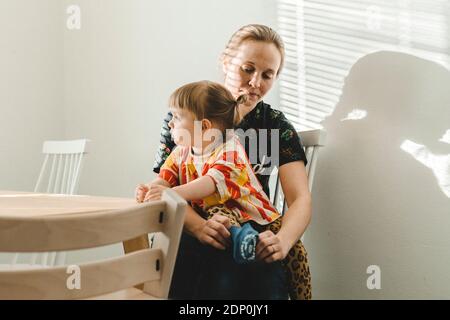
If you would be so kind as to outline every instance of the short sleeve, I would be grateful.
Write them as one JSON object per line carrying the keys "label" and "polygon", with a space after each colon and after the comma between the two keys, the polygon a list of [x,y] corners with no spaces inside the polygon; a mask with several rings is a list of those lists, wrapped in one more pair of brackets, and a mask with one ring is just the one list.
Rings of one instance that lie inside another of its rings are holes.
{"label": "short sleeve", "polygon": [[239,156],[237,151],[228,151],[230,152],[223,153],[220,158],[211,165],[205,175],[209,176],[214,180],[220,201],[222,203],[230,199],[237,199],[250,194],[248,187],[249,178],[245,163]]}
{"label": "short sleeve", "polygon": [[286,117],[280,112],[277,118],[277,123],[275,127],[280,129],[279,134],[279,151],[280,155],[279,162],[279,166],[292,162],[297,161],[303,161],[306,167],[307,163],[306,156],[300,139],[294,127]]}
{"label": "short sleeve", "polygon": [[156,153],[153,168],[154,173],[159,173],[162,166],[176,145],[175,144],[171,137],[169,125],[168,125],[172,118],[172,115],[169,111],[163,121],[160,133],[160,144]]}
{"label": "short sleeve", "polygon": [[170,154],[167,158],[164,163],[161,167],[158,176],[168,182],[172,188],[173,187],[179,185],[179,148],[175,148]]}

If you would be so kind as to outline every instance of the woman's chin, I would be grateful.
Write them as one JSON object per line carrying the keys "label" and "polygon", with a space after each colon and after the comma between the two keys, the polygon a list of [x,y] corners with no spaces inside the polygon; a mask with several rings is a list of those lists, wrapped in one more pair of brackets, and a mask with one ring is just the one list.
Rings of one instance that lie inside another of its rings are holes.
{"label": "woman's chin", "polygon": [[258,99],[252,100],[249,99],[246,103],[242,105],[245,109],[250,110],[251,110],[256,106],[259,101]]}

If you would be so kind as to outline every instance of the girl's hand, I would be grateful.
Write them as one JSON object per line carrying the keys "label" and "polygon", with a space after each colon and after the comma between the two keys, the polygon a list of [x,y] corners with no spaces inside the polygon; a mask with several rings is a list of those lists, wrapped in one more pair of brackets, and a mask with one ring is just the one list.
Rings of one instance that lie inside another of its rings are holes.
{"label": "girl's hand", "polygon": [[162,194],[164,190],[168,188],[169,187],[157,184],[151,184],[149,185],[148,186],[148,190],[143,201],[145,202],[153,200],[161,200]]}
{"label": "girl's hand", "polygon": [[144,184],[140,184],[136,187],[135,192],[135,196],[136,200],[138,203],[142,203],[144,200],[145,196],[149,190],[148,185]]}
{"label": "girl's hand", "polygon": [[229,218],[219,215],[215,215],[208,220],[205,220],[202,225],[195,234],[198,240],[202,243],[213,247],[220,250],[225,250],[230,244],[230,238],[231,234],[228,230],[231,226]]}
{"label": "girl's hand", "polygon": [[256,255],[257,259],[263,260],[264,262],[269,263],[276,261],[283,260],[287,255],[290,249],[282,240],[283,239],[269,230],[259,233],[259,239],[258,243],[256,247]]}

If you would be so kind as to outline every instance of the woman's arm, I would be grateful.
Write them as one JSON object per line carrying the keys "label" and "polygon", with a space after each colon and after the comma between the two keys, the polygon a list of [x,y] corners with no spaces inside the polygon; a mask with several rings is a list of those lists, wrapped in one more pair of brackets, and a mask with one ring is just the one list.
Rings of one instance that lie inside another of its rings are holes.
{"label": "woman's arm", "polygon": [[260,234],[260,240],[257,246],[257,256],[267,262],[271,262],[284,259],[294,244],[298,241],[305,231],[311,219],[311,195],[309,189],[305,166],[302,161],[295,161],[280,166],[279,170],[279,174],[282,187],[288,206],[288,210],[283,216],[282,225],[280,231],[275,235],[270,231],[266,231]]}
{"label": "woman's arm", "polygon": [[288,208],[287,212],[283,216],[283,222],[280,230],[278,234],[289,247],[289,249],[298,241],[305,231],[311,220],[311,206],[312,200],[308,185],[308,181],[305,167],[303,162],[299,161],[295,161],[281,166],[279,171],[280,179],[284,195],[287,202]]}

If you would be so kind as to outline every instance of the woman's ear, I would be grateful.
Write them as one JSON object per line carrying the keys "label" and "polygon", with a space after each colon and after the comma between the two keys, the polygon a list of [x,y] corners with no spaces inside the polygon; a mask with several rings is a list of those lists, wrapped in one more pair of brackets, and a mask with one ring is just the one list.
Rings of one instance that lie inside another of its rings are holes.
{"label": "woman's ear", "polygon": [[227,58],[223,58],[222,61],[222,70],[224,75],[226,75],[228,72],[228,60]]}

